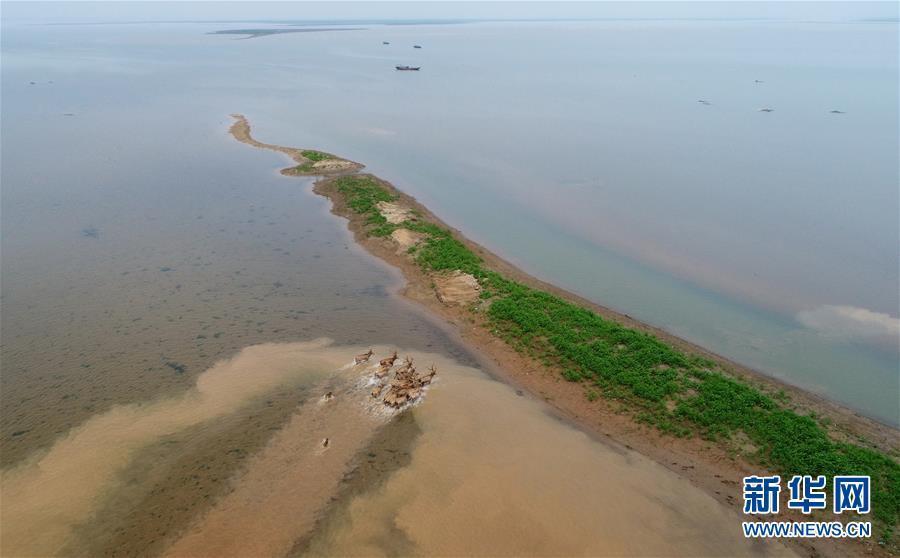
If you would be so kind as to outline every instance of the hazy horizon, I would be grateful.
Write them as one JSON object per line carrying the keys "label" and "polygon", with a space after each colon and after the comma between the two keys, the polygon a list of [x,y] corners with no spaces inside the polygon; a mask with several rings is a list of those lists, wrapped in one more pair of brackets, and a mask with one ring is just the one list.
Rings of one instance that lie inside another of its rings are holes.
{"label": "hazy horizon", "polygon": [[651,19],[734,19],[751,18],[787,20],[837,21],[898,18],[898,5],[894,2],[818,2],[814,1],[780,2],[709,1],[685,2],[677,0],[628,2],[620,1],[598,2],[519,2],[515,0],[487,2],[472,1],[456,2],[434,1],[416,2],[344,1],[332,2],[293,2],[289,0],[260,2],[221,1],[211,0],[184,2],[135,0],[90,2],[74,0],[51,2],[15,0],[3,0],[3,20],[7,22],[17,21],[87,23],[96,22],[165,22],[272,21],[329,19],[334,20],[366,19],[371,20],[473,19],[616,19],[620,18]]}

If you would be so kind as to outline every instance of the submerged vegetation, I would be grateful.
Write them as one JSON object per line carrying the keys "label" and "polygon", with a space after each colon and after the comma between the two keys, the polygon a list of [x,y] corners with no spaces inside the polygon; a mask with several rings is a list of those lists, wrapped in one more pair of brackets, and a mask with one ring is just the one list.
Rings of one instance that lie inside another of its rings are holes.
{"label": "submerged vegetation", "polygon": [[823,423],[788,408],[784,392],[771,395],[726,372],[709,359],[685,353],[650,334],[622,326],[572,302],[509,279],[483,266],[483,260],[445,229],[418,218],[391,225],[378,210],[378,202],[393,202],[399,197],[371,176],[351,175],[332,180],[351,210],[366,217],[368,235],[382,237],[402,227],[423,235],[424,239],[410,250],[417,264],[427,272],[463,271],[474,276],[482,286],[481,298],[470,310],[483,316],[483,325],[510,346],[559,371],[567,381],[584,383],[589,401],[602,397],[626,402],[636,420],[678,437],[697,436],[730,449],[735,439],[748,440],[750,449],[743,452],[747,459],[784,475],[869,475],[872,479],[872,513],[881,525],[882,540],[890,540],[900,517],[900,466],[894,458],[876,450],[831,438]]}

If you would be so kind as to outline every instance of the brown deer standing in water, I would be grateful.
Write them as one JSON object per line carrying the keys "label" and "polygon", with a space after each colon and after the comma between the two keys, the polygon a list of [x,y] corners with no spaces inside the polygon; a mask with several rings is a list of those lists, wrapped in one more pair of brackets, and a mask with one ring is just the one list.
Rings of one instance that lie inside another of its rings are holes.
{"label": "brown deer standing in water", "polygon": [[367,362],[371,357],[374,353],[372,349],[370,349],[365,353],[355,356],[354,360],[354,364],[356,365]]}
{"label": "brown deer standing in water", "polygon": [[403,371],[408,371],[413,369],[413,358],[407,355],[405,358],[400,370]]}
{"label": "brown deer standing in water", "polygon": [[421,377],[423,385],[426,385],[430,383],[437,372],[434,363],[429,368],[429,373]]}
{"label": "brown deer standing in water", "polygon": [[384,367],[388,367],[393,366],[394,363],[398,357],[397,353],[395,350],[392,355],[392,356],[389,357],[381,360],[380,362],[380,366]]}

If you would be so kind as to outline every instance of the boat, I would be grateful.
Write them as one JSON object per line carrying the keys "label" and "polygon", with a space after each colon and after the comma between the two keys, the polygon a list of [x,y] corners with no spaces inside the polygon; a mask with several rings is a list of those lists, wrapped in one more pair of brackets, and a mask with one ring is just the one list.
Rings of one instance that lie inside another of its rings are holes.
{"label": "boat", "polygon": [[423,47],[420,45],[413,45],[413,48],[417,49],[421,49]]}
{"label": "boat", "polygon": [[391,43],[387,41],[383,41],[382,44],[384,45],[388,45]]}
{"label": "boat", "polygon": [[405,65],[399,65],[395,66],[396,70],[401,71],[419,71],[421,67],[416,67]]}

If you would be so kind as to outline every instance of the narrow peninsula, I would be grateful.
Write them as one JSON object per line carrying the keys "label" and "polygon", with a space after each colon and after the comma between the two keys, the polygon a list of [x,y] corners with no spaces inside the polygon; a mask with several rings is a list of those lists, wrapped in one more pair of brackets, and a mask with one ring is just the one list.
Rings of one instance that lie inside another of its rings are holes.
{"label": "narrow peninsula", "polygon": [[[740,511],[742,476],[766,473],[819,475],[859,474],[872,476],[873,521],[877,535],[868,541],[807,540],[792,544],[803,553],[855,555],[898,552],[897,524],[900,517],[900,435],[898,431],[803,390],[781,383],[670,334],[531,277],[454,230],[411,197],[376,176],[362,172],[363,165],[326,152],[266,144],[253,139],[248,119],[235,113],[230,133],[242,143],[287,154],[297,165],[281,170],[283,175],[317,177],[313,191],[332,200],[332,212],[347,219],[356,240],[372,254],[401,269],[407,281],[402,293],[453,325],[462,338],[493,364],[493,372],[512,384],[550,403],[559,413],[598,438],[640,452],[681,475],[724,504]],[[808,520],[799,513],[789,519]]]}

